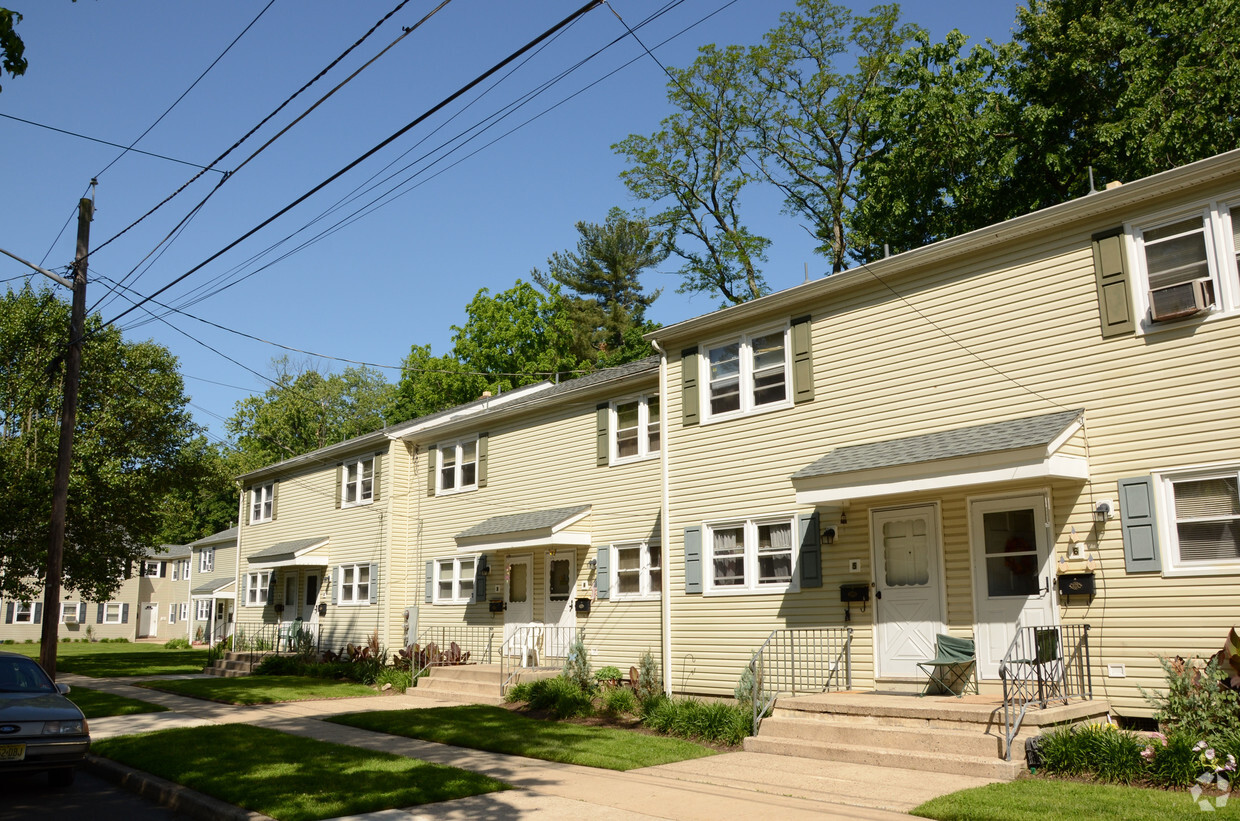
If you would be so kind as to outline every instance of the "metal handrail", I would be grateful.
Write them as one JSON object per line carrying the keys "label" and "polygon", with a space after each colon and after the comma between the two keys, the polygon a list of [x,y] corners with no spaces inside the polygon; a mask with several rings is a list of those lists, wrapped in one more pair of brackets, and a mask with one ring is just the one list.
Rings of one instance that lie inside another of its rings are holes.
{"label": "metal handrail", "polygon": [[[573,643],[581,633],[581,628],[556,625],[532,624],[514,627],[512,632],[504,641],[499,652],[501,669],[500,696],[506,694],[509,685],[522,669],[552,669],[562,666]],[[554,659],[557,664],[546,664],[547,659]]]}
{"label": "metal handrail", "polygon": [[[411,661],[412,679],[414,683],[432,667],[458,665],[462,663],[481,664],[492,664],[494,627],[461,626],[428,627],[420,633],[415,644],[406,650],[414,655]],[[450,649],[455,643],[460,655],[454,658]],[[411,648],[417,648],[416,654]]]}
{"label": "metal handrail", "polygon": [[826,628],[794,628],[774,630],[748,663],[752,681],[753,733],[757,734],[762,720],[780,695],[825,692],[841,688],[841,675],[844,689],[850,689],[852,681],[851,658],[852,627],[830,627]]}
{"label": "metal handrail", "polygon": [[1071,698],[1092,699],[1092,677],[1088,640],[1090,624],[1018,627],[998,669],[1003,686],[1005,759],[1011,761],[1012,746],[1030,706],[1036,702],[1043,709],[1051,699],[1060,700],[1067,704]]}

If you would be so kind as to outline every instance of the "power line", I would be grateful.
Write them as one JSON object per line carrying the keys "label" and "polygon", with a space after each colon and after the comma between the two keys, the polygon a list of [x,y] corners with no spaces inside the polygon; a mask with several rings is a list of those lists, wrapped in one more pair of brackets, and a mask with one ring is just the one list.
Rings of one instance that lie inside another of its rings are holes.
{"label": "power line", "polygon": [[[148,300],[168,290],[273,222],[408,132],[541,42],[595,8],[603,4],[603,0],[590,0],[586,4],[496,64],[342,168],[203,261],[151,294]],[[143,303],[137,303],[110,320],[106,324],[113,324]]]}
{"label": "power line", "polygon": [[123,149],[128,152],[136,153],[151,157],[200,169],[204,171],[210,170],[225,173],[218,169],[212,168],[188,161],[157,153],[134,148],[133,145],[128,146],[91,136],[0,112],[0,116],[30,125],[77,138],[117,148]]}

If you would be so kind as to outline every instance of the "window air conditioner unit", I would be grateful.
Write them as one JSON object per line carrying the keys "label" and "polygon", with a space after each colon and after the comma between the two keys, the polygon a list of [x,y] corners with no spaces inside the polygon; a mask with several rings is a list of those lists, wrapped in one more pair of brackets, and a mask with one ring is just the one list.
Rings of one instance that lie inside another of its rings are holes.
{"label": "window air conditioner unit", "polygon": [[1215,304],[1213,281],[1209,279],[1197,279],[1149,291],[1152,321],[1159,322],[1181,319],[1199,314]]}

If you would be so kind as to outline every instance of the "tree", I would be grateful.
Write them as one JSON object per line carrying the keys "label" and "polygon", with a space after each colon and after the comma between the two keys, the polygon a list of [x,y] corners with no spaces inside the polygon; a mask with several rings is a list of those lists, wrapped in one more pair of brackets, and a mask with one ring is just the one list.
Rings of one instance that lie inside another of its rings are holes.
{"label": "tree", "polygon": [[28,66],[28,62],[24,57],[24,42],[15,30],[16,24],[22,20],[22,14],[0,6],[0,73],[7,72],[10,76],[15,77],[24,74]]}
{"label": "tree", "polygon": [[193,438],[182,449],[181,459],[183,464],[190,467],[199,478],[194,487],[166,498],[158,511],[162,522],[157,541],[162,544],[184,544],[223,530],[238,522],[238,490],[234,477],[242,471],[233,469],[232,454],[228,449],[210,442],[202,435]]}
{"label": "tree", "polygon": [[[176,360],[166,349],[151,342],[128,342],[96,314],[87,318],[66,531],[63,584],[91,599],[107,600],[117,588],[131,562],[138,561],[145,550],[158,544],[163,502],[195,490],[200,477],[198,465],[186,458],[187,446],[200,431],[191,420]],[[0,297],[0,467],[6,480],[0,493],[0,592],[9,597],[32,600],[43,590],[50,530],[51,486],[57,454],[63,358],[68,343],[69,307],[48,290],[27,286]]]}
{"label": "tree", "polygon": [[388,423],[401,422],[425,416],[478,398],[486,387],[486,381],[483,376],[469,372],[463,364],[451,355],[433,356],[429,345],[415,345],[403,362],[401,378],[395,389],[394,399],[388,413]]}
{"label": "tree", "polygon": [[580,236],[576,250],[553,254],[548,260],[548,271],[534,270],[531,275],[535,282],[549,292],[556,285],[561,286],[574,329],[573,354],[582,361],[597,362],[599,357],[626,348],[626,336],[631,328],[644,328],[646,310],[660,294],[661,289],[645,295],[639,278],[641,273],[665,260],[670,252],[664,233],[654,230],[644,218],[631,219],[621,208],[611,208],[604,224],[577,221],[576,228]]}
{"label": "tree", "polygon": [[227,431],[237,438],[232,465],[239,474],[380,429],[394,395],[394,389],[377,370],[364,367],[350,367],[337,374],[324,374],[306,364],[296,365],[286,356],[272,361],[275,384],[261,396],[252,396],[236,403],[234,415],[226,422]]}

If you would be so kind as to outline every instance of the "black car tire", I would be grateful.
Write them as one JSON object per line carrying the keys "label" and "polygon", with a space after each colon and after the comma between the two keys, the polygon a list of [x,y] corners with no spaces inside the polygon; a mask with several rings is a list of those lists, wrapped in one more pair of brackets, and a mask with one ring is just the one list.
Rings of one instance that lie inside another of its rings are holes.
{"label": "black car tire", "polygon": [[47,774],[49,783],[52,787],[63,788],[71,786],[74,782],[76,774],[76,768],[70,767],[49,770]]}

